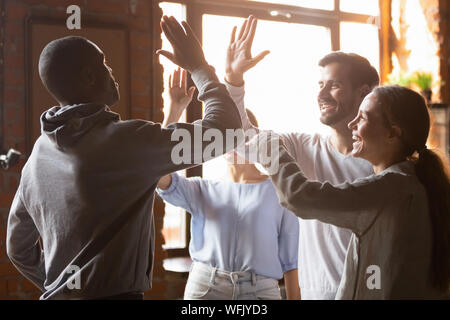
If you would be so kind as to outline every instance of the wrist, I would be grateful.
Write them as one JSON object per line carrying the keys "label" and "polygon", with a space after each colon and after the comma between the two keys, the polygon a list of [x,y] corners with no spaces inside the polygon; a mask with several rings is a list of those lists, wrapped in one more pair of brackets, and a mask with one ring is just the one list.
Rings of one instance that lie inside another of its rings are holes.
{"label": "wrist", "polygon": [[237,87],[240,87],[244,85],[244,75],[239,73],[227,72],[225,75],[225,80],[230,84]]}
{"label": "wrist", "polygon": [[[177,122],[178,122],[182,114],[184,109],[180,111],[169,111],[166,118],[166,122],[170,123]],[[171,106],[172,108],[172,105]]]}
{"label": "wrist", "polygon": [[191,74],[201,69],[211,69],[215,71],[215,69],[205,61],[198,63],[194,66],[188,70],[190,74]]}

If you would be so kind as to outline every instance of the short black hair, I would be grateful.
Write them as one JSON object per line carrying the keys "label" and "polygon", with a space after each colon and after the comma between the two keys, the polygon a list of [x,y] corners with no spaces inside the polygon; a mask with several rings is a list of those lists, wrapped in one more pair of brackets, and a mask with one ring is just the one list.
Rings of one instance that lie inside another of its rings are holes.
{"label": "short black hair", "polygon": [[371,89],[379,85],[380,79],[377,71],[370,63],[367,59],[357,54],[353,53],[347,53],[339,51],[335,51],[328,54],[321,59],[318,63],[320,67],[324,67],[332,63],[340,63],[349,66],[350,70],[350,78],[351,82],[354,87],[359,87],[363,85],[368,85]]}
{"label": "short black hair", "polygon": [[72,98],[76,94],[75,89],[79,73],[81,68],[91,63],[95,53],[95,49],[94,44],[85,38],[77,36],[67,36],[69,37],[60,38],[52,41],[46,45],[41,53],[39,61],[39,75],[44,85],[51,94],[59,101]]}

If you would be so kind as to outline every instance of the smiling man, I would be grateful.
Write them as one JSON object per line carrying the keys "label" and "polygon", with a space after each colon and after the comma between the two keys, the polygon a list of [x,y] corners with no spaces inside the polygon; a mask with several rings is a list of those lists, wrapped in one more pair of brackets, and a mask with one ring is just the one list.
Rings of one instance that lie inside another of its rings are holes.
{"label": "smiling man", "polygon": [[[320,90],[317,98],[320,111],[320,121],[333,129],[329,136],[296,132],[281,135],[289,152],[294,158],[308,179],[337,184],[348,182],[374,173],[372,167],[368,161],[352,157],[353,142],[351,130],[347,126],[356,116],[360,105],[364,98],[379,82],[379,77],[375,68],[363,57],[353,53],[333,52],[320,59],[321,76],[319,82]],[[352,231],[313,220],[299,220],[299,257],[298,261],[299,281],[302,299],[334,299],[342,276],[346,254]],[[226,85],[240,112],[244,130],[252,127],[245,113],[244,98],[244,73],[254,66],[266,55],[266,51],[252,58],[251,48],[256,29],[256,19],[250,16],[244,23],[238,36],[235,38],[235,28],[227,52]]]}

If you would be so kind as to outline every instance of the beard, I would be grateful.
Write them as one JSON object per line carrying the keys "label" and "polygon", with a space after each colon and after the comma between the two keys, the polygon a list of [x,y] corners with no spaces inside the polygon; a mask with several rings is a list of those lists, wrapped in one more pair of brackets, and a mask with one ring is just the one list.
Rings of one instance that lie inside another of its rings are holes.
{"label": "beard", "polygon": [[329,104],[334,107],[334,110],[330,110],[320,114],[320,121],[325,125],[333,127],[335,125],[342,122],[342,121],[346,121],[350,122],[354,117],[356,117],[359,106],[355,106],[355,101],[350,101],[344,104],[338,102],[334,100],[324,100]]}
{"label": "beard", "polygon": [[328,126],[332,126],[340,122],[347,117],[347,114],[343,112],[338,110],[339,111],[329,114],[321,115],[320,118],[321,123],[322,123]]}

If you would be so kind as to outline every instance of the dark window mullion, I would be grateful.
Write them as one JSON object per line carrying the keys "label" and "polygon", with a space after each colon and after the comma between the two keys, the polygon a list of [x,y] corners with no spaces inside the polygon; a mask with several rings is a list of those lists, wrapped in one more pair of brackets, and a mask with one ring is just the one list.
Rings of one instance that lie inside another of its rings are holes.
{"label": "dark window mullion", "polygon": [[257,17],[258,19],[279,22],[293,23],[304,24],[308,24],[312,25],[329,27],[334,21],[330,19],[321,19],[313,17],[292,15],[291,18],[287,18],[281,15],[277,16],[272,16],[268,11],[251,9],[242,10],[236,11],[236,8],[231,8],[223,10],[218,11],[210,7],[202,8],[202,14],[218,15],[223,16],[235,17],[246,18],[251,14]]}
{"label": "dark window mullion", "polygon": [[[202,41],[202,14],[196,4],[187,4],[186,7],[186,20],[189,24],[198,38],[201,43]],[[202,119],[203,113],[202,108],[202,104],[195,96],[187,110],[186,118],[187,122],[192,122],[196,120]],[[201,176],[202,173],[201,166],[198,166],[193,168],[187,169],[187,176]],[[189,77],[189,81],[188,85],[192,87],[193,83]]]}
{"label": "dark window mullion", "polygon": [[331,10],[327,10],[311,8],[304,7],[291,5],[281,4],[266,2],[243,1],[223,0],[192,0],[197,4],[203,7],[209,7],[218,9],[223,8],[234,8],[238,10],[238,11],[243,10],[250,8],[253,10],[262,10],[269,11],[275,10],[287,12],[291,13],[293,15],[305,15],[318,18],[324,18],[329,19],[334,17],[335,12]]}
{"label": "dark window mullion", "polygon": [[[245,18],[252,14],[256,16],[260,19],[283,22],[309,24],[323,26],[328,26],[333,21],[337,19],[336,15],[331,11],[326,13],[324,10],[310,9],[266,3],[262,7],[261,3],[246,2],[240,3],[228,3],[226,6],[224,3],[216,1],[202,2],[198,2],[198,6],[201,10],[203,14],[211,14],[227,16],[232,16]],[[272,16],[270,13],[275,10],[281,13],[277,16]],[[289,18],[284,17],[283,15],[288,13],[292,16]]]}
{"label": "dark window mullion", "polygon": [[336,51],[340,50],[340,21],[338,21],[334,23],[334,25],[330,28],[331,32],[331,47],[332,51]]}
{"label": "dark window mullion", "polygon": [[[202,44],[202,15],[199,11],[199,9],[196,5],[189,2],[182,2],[185,6],[186,14],[186,20],[189,24],[198,38]],[[197,99],[198,91],[196,91],[195,95],[191,102],[186,111],[186,120],[188,123],[192,122],[196,120],[202,119],[203,116],[202,103]],[[185,222],[186,220],[185,233],[186,247],[177,251],[174,256],[189,256],[189,247],[191,231],[191,215],[186,211]],[[186,170],[186,177],[202,176],[202,165],[187,169]],[[188,78],[188,85],[189,87],[194,85],[192,80],[190,76]]]}

